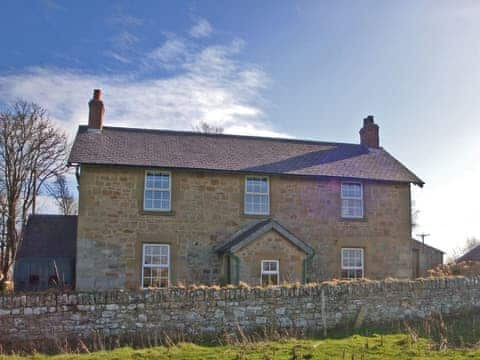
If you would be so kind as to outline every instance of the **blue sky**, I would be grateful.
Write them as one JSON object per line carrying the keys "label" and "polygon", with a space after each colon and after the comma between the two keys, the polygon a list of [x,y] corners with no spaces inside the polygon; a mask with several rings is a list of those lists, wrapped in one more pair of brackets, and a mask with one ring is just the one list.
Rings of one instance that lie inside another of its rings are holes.
{"label": "blue sky", "polygon": [[88,101],[94,87],[103,88],[106,108],[106,124],[190,130],[202,120],[223,128],[230,133],[288,136],[333,141],[358,142],[358,131],[364,116],[374,114],[381,131],[381,144],[427,182],[423,189],[414,188],[414,198],[420,213],[420,231],[432,233],[427,242],[448,251],[459,245],[469,236],[480,236],[479,156],[480,114],[480,3],[475,1],[206,1],[80,1],[6,1],[0,3],[3,20],[0,24],[0,104],[23,98],[37,102],[48,109],[52,118],[72,134],[78,124],[86,122]]}

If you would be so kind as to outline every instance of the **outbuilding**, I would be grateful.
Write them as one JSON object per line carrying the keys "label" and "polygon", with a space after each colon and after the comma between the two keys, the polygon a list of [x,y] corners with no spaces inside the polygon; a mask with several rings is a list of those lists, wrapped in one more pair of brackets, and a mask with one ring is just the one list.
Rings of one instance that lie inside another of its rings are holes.
{"label": "outbuilding", "polygon": [[77,216],[49,215],[31,215],[26,226],[24,236],[17,253],[14,269],[14,285],[15,291],[34,291],[54,288],[73,289],[75,282],[75,260],[76,248]]}

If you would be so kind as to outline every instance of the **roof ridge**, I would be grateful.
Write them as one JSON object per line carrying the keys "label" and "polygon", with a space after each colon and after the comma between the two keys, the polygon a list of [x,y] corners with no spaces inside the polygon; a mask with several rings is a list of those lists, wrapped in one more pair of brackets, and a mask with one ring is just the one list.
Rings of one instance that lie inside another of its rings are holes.
{"label": "roof ridge", "polygon": [[[131,132],[163,133],[166,134],[192,136],[217,137],[234,138],[257,140],[267,140],[283,142],[288,142],[312,144],[323,145],[339,145],[364,146],[358,143],[338,142],[294,138],[261,136],[250,135],[230,134],[205,133],[193,131],[166,129],[141,128],[109,126],[104,126],[103,129],[124,131]],[[87,129],[88,125],[80,125],[78,129]]]}

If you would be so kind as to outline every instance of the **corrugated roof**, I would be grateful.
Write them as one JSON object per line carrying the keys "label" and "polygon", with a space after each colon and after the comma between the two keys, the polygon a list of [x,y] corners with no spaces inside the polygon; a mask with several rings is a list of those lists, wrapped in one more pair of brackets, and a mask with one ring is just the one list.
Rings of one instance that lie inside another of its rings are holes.
{"label": "corrugated roof", "polygon": [[105,127],[100,131],[91,131],[85,126],[80,126],[69,159],[69,163],[173,168],[230,171],[253,173],[340,177],[414,183],[422,186],[424,182],[382,148],[370,148],[357,144],[335,143],[288,139],[173,131],[109,127]]}
{"label": "corrugated roof", "polygon": [[30,216],[25,231],[24,237],[17,252],[17,259],[27,257],[76,257],[77,216],[49,215],[38,214]]}

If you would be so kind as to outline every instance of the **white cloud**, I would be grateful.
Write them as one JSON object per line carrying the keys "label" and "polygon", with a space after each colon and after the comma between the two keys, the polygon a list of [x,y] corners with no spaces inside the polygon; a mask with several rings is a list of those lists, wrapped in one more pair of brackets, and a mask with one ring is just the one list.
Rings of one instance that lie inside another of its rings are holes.
{"label": "white cloud", "polygon": [[162,66],[166,61],[176,64],[178,71],[168,77],[127,75],[97,74],[52,67],[35,67],[19,73],[9,73],[0,75],[0,97],[6,102],[21,98],[39,103],[49,111],[51,118],[58,122],[73,134],[78,124],[86,124],[88,115],[88,102],[92,95],[92,88],[103,88],[106,109],[105,125],[150,128],[165,128],[183,130],[191,130],[204,121],[213,126],[223,127],[227,133],[249,134],[274,136],[283,135],[275,131],[265,118],[261,93],[268,83],[268,77],[258,66],[241,63],[234,58],[244,46],[241,41],[236,40],[226,46],[214,45],[192,50],[184,44],[176,43],[171,40],[162,46],[163,50],[158,50],[155,57],[150,57],[149,61],[154,65]]}
{"label": "white cloud", "polygon": [[169,68],[175,64],[179,64],[184,61],[185,57],[187,54],[187,49],[185,44],[181,39],[172,38],[174,39],[169,39],[161,46],[152,50],[148,55],[147,58],[148,61]]}
{"label": "white cloud", "polygon": [[139,40],[135,35],[128,31],[122,31],[110,39],[111,43],[113,44],[115,48],[122,49],[129,49],[136,44]]}
{"label": "white cloud", "polygon": [[211,34],[213,30],[211,25],[206,19],[202,18],[198,18],[195,24],[191,27],[190,32],[189,32],[192,37],[197,38],[207,37]]}

